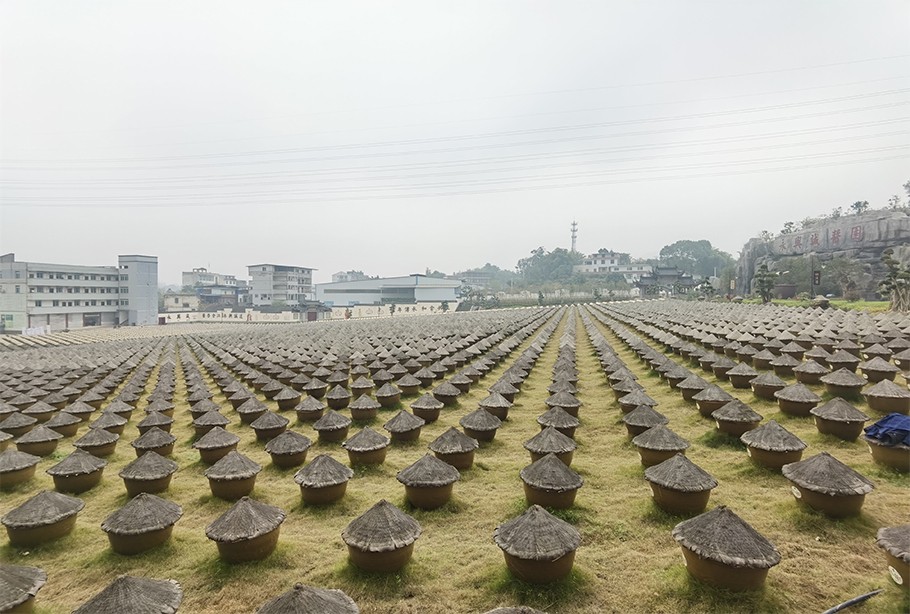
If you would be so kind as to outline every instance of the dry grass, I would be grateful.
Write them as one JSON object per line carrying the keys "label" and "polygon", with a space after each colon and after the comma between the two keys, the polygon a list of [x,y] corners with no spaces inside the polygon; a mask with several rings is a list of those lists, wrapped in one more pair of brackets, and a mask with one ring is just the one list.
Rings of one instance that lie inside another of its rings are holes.
{"label": "dry grass", "polygon": [[[627,441],[618,410],[578,317],[577,344],[582,424],[573,466],[586,480],[574,508],[559,514],[581,530],[584,539],[571,577],[552,586],[536,587],[511,579],[491,535],[496,525],[526,509],[519,471],[530,462],[522,443],[539,431],[535,418],[542,413],[564,319],[531,374],[495,441],[478,450],[475,465],[456,486],[453,501],[434,513],[409,509],[394,474],[424,454],[427,444],[475,406],[523,345],[437,422],[425,427],[419,443],[393,446],[383,467],[357,471],[342,502],[324,509],[303,507],[291,470],[276,470],[249,427],[242,427],[223,396],[215,396],[233,422],[229,429],[242,437],[239,450],[264,465],[253,496],[288,511],[277,551],[264,562],[231,566],[220,562],[203,529],[231,505],[211,497],[196,453],[190,447],[192,432],[186,403],[179,402],[174,430],[179,442],[173,457],[181,466],[166,496],[184,507],[170,544],[146,554],[130,557],[113,554],[99,525],[106,515],[127,501],[117,472],[135,456],[128,442],[137,436],[134,415],[99,487],[80,496],[87,502],[73,535],[27,552],[3,546],[2,560],[46,568],[50,579],[38,596],[39,612],[69,612],[121,573],[174,578],[184,587],[183,612],[249,612],[297,582],[343,589],[367,612],[483,612],[501,605],[527,604],[550,612],[819,611],[859,594],[889,584],[882,554],[873,544],[876,528],[908,521],[908,478],[874,466],[864,445],[843,443],[819,436],[809,421],[784,418],[771,404],[721,384],[768,418],[775,418],[810,444],[807,455],[826,450],[877,482],[860,518],[837,522],[798,508],[782,476],[753,467],[739,444],[713,436],[713,426],[658,379],[647,374],[615,337],[605,333],[670,419],[670,427],[693,443],[688,456],[720,480],[711,504],[727,504],[776,544],[784,559],[771,571],[765,591],[741,596],[709,589],[689,581],[670,531],[678,520],[653,507],[635,449]],[[411,563],[400,573],[386,576],[362,573],[349,566],[340,533],[346,524],[381,498],[387,498],[416,517],[424,528]],[[73,449],[67,439],[53,459],[42,460],[35,482],[0,498],[0,512],[15,507],[40,488],[53,488],[44,470]],[[891,586],[866,609],[889,612],[907,612],[907,601]],[[347,463],[345,452],[335,444],[314,446],[309,457],[325,451]],[[374,425],[378,429],[394,412],[383,410]],[[294,428],[316,440],[312,429],[304,424]],[[183,387],[179,386],[174,399],[182,399]]]}

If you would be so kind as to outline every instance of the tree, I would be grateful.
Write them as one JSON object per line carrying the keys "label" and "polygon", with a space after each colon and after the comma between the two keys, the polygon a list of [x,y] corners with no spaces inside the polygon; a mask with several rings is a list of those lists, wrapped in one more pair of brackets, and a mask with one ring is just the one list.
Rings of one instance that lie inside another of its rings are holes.
{"label": "tree", "polygon": [[848,300],[857,300],[859,297],[859,292],[858,285],[860,282],[863,271],[862,265],[855,260],[844,257],[838,257],[828,261],[825,265],[825,276],[830,278],[839,287],[841,296]]}
{"label": "tree", "polygon": [[571,252],[563,248],[557,248],[549,253],[543,246],[531,251],[531,256],[519,260],[516,267],[519,274],[528,283],[543,283],[567,280],[573,276],[573,266],[582,263],[583,257],[576,252]]}
{"label": "tree", "polygon": [[832,211],[830,215],[831,220],[832,219],[836,219],[840,218],[843,214],[843,208],[841,207],[835,207]]}
{"label": "tree", "polygon": [[789,221],[784,224],[783,228],[780,232],[781,235],[790,234],[796,231],[796,226],[794,222]]}
{"label": "tree", "polygon": [[868,210],[869,206],[868,201],[856,201],[849,207],[853,210],[854,214],[860,214]]}
{"label": "tree", "polygon": [[537,301],[538,301],[538,305],[542,306],[544,303],[545,298],[543,292],[539,290]]}
{"label": "tree", "polygon": [[776,276],[773,272],[769,271],[767,264],[763,264],[759,266],[754,278],[755,289],[759,294],[763,303],[767,303],[771,300],[773,288]]}
{"label": "tree", "polygon": [[599,302],[602,298],[602,294],[600,288],[594,288],[593,293],[593,298],[595,302]]}
{"label": "tree", "polygon": [[888,271],[886,278],[879,283],[879,289],[881,294],[890,298],[890,307],[891,311],[907,312],[910,308],[910,269],[895,258],[893,248],[888,248],[883,252],[882,260]]}
{"label": "tree", "polygon": [[391,303],[393,304],[389,304],[388,308],[389,310],[390,316],[393,316],[397,308],[397,304]]}
{"label": "tree", "polygon": [[425,271],[425,276],[433,278],[445,278],[446,274],[440,271],[436,270],[431,270],[427,267]]}
{"label": "tree", "polygon": [[698,294],[707,298],[713,297],[716,293],[716,289],[711,283],[709,279],[705,279],[698,284],[695,288]]}
{"label": "tree", "polygon": [[894,194],[889,198],[888,205],[889,210],[897,210],[902,209],[903,205],[900,195]]}
{"label": "tree", "polygon": [[763,242],[768,243],[772,242],[774,239],[774,233],[770,232],[766,230],[762,230],[759,235],[759,237]]}
{"label": "tree", "polygon": [[442,301],[439,308],[444,313],[448,312],[450,307],[449,308],[449,303],[447,300],[443,300],[445,301]]}
{"label": "tree", "polygon": [[679,269],[697,276],[706,277],[715,275],[715,271],[720,271],[734,262],[733,258],[728,254],[714,248],[708,240],[693,241],[689,240],[681,240],[661,248],[660,255],[660,263],[664,266],[674,266]]}

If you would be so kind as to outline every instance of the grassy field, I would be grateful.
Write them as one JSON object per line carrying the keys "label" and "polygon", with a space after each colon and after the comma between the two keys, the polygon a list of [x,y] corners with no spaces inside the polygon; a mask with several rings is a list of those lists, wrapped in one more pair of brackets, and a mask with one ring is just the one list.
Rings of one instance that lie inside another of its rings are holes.
{"label": "grassy field", "polygon": [[[182,383],[175,394],[178,472],[166,497],[184,507],[169,545],[133,558],[112,553],[99,523],[127,500],[117,472],[135,457],[129,442],[137,436],[134,414],[99,487],[81,495],[87,504],[72,535],[28,551],[2,546],[0,556],[5,561],[44,567],[50,579],[38,597],[39,613],[69,612],[122,573],[178,580],[185,591],[182,612],[249,612],[299,582],[345,590],[365,612],[484,612],[497,606],[525,604],[553,613],[715,611],[818,612],[873,588],[888,587],[865,610],[880,612],[907,612],[909,602],[889,582],[882,552],[873,544],[876,528],[908,522],[910,478],[874,466],[864,444],[845,443],[818,435],[809,420],[785,418],[772,404],[720,383],[767,418],[775,418],[810,444],[805,457],[825,449],[877,483],[859,518],[837,522],[797,507],[783,476],[754,467],[738,442],[714,436],[713,425],[654,375],[650,375],[606,328],[600,328],[670,419],[670,427],[693,444],[687,456],[719,479],[710,505],[727,504],[778,546],[784,560],[770,572],[765,591],[743,595],[708,589],[689,580],[670,530],[680,519],[663,514],[652,503],[635,448],[628,442],[619,412],[579,317],[576,323],[581,428],[573,468],[586,478],[574,508],[559,515],[579,528],[583,537],[572,575],[558,584],[539,588],[511,579],[492,537],[494,527],[526,509],[519,471],[531,461],[521,444],[539,431],[535,418],[545,411],[552,367],[567,318],[563,318],[494,440],[478,451],[474,468],[464,472],[451,502],[439,511],[425,512],[409,509],[394,474],[423,455],[429,442],[476,407],[486,390],[531,341],[524,343],[435,423],[425,427],[419,443],[392,446],[384,466],[357,471],[342,502],[327,508],[302,507],[293,469],[276,470],[249,427],[243,427],[223,396],[214,397],[232,420],[229,430],[243,437],[239,450],[263,465],[253,496],[288,512],[277,551],[262,563],[224,565],[203,530],[231,505],[211,496],[192,442],[192,429]],[[412,561],[400,574],[366,575],[349,566],[341,532],[348,522],[384,497],[414,516],[423,527]],[[72,450],[71,440],[65,440],[53,458],[42,460],[33,483],[0,496],[0,513],[53,484],[43,471]],[[309,457],[325,452],[346,463],[348,458],[338,444],[316,444]],[[373,425],[377,430],[395,412],[384,409]],[[307,424],[293,427],[315,440],[315,433]]]}

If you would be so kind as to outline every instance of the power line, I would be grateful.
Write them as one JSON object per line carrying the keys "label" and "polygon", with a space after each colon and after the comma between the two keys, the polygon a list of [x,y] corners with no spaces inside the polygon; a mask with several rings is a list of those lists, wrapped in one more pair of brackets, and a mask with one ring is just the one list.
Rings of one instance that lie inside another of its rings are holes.
{"label": "power line", "polygon": [[544,176],[537,174],[494,179],[468,180],[421,184],[414,186],[403,185],[348,187],[297,190],[280,190],[265,192],[238,192],[219,194],[202,194],[123,196],[100,197],[96,196],[52,196],[18,197],[17,200],[23,203],[36,203],[61,201],[85,203],[115,202],[126,203],[144,200],[162,201],[177,200],[184,202],[195,200],[226,199],[246,199],[299,194],[307,195],[367,192],[383,192],[433,188],[437,189],[460,188],[464,186],[480,186],[527,181],[544,181],[615,175],[648,173],[656,171],[666,172],[695,170],[705,168],[733,167],[738,166],[827,158],[910,149],[910,144],[813,154],[808,154],[747,160],[680,165],[673,167],[652,167],[625,169],[616,169],[556,174]]}
{"label": "power line", "polygon": [[[531,134],[585,130],[607,127],[655,123],[662,123],[743,114],[747,114],[822,104],[828,104],[879,96],[885,96],[910,92],[910,87],[834,98],[749,108],[682,115],[600,122],[463,135],[387,141],[266,150],[171,156],[159,156],[139,158],[61,159],[11,159],[4,162],[14,164],[38,162],[43,163],[61,163],[144,162],[189,160],[260,155],[279,155],[319,151],[333,151],[349,149],[373,148],[414,145],[441,142],[520,136]],[[843,110],[833,110],[827,113],[835,114],[880,109],[910,103],[910,100]]]}
{"label": "power line", "polygon": [[[333,180],[331,176],[347,174],[351,171],[341,172],[337,169],[320,169],[282,173],[277,177],[262,177],[266,179],[287,177],[300,180],[293,182],[269,181],[243,181],[241,177],[228,175],[174,178],[158,181],[147,179],[114,180],[99,186],[97,181],[90,180],[72,183],[60,182],[53,183],[4,181],[0,183],[16,190],[46,190],[64,187],[69,190],[144,190],[213,188],[218,189],[247,186],[269,186],[292,185],[315,178],[320,181],[366,182],[371,181],[418,179],[465,174],[465,170],[440,171],[418,174],[397,174],[392,177],[371,176],[339,177]],[[571,160],[567,162],[574,166],[586,166],[670,159],[717,156],[758,151],[831,144],[851,141],[910,135],[910,131],[894,131],[894,132],[789,143],[782,143],[732,149],[714,150],[620,158]],[[550,163],[531,165],[498,167],[487,161],[482,168],[467,171],[474,174],[488,174],[551,169],[553,154],[542,154],[534,157]],[[460,167],[464,164],[446,162],[437,166],[422,164],[423,169]],[[372,172],[393,172],[400,169],[380,169],[366,169]],[[211,186],[197,185],[208,181],[214,182]]]}
{"label": "power line", "polygon": [[[616,180],[607,180],[536,186],[518,186],[503,188],[449,192],[435,192],[382,195],[371,197],[356,196],[344,197],[296,198],[292,200],[257,203],[244,202],[232,203],[207,203],[135,204],[131,207],[154,208],[202,208],[258,205],[263,206],[298,205],[312,203],[324,204],[334,202],[343,202],[444,197],[501,193],[526,192],[647,182],[668,181],[779,172],[880,162],[901,159],[910,159],[906,154],[860,160],[844,161],[744,170],[721,173],[706,173],[685,175],[657,176]],[[7,203],[0,207],[75,208],[64,204],[39,204]],[[93,203],[79,205],[78,208],[121,208],[123,204],[109,204]]]}
{"label": "power line", "polygon": [[[335,160],[376,158],[406,155],[429,155],[511,147],[522,147],[572,142],[599,140],[625,137],[720,129],[799,120],[900,107],[910,104],[910,99],[896,102],[788,116],[763,118],[709,125],[687,126],[601,135],[577,135],[568,137],[497,143],[479,143],[466,146],[392,152],[379,152],[348,154],[315,158],[253,160],[175,165],[157,165],[142,167],[116,166],[82,167],[70,169],[55,169],[51,167],[10,167],[6,170],[32,171],[37,170],[124,170],[205,168],[270,164],[287,164],[301,162],[322,162]],[[339,145],[313,148],[304,148],[299,151],[314,151],[339,149]],[[409,143],[452,140],[448,136],[437,139],[416,140]],[[257,151],[252,153],[235,155],[258,155]],[[409,141],[399,141],[398,144],[405,144]],[[388,142],[385,146],[391,146],[394,142]],[[612,125],[622,125],[622,121]]]}

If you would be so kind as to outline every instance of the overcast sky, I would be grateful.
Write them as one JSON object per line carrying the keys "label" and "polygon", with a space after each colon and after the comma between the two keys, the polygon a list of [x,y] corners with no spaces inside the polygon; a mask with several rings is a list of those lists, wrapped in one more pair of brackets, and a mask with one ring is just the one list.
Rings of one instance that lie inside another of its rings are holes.
{"label": "overcast sky", "polygon": [[662,246],[679,239],[706,239],[735,256],[750,236],[863,199],[882,207],[910,176],[910,4],[907,0],[579,1],[313,2],[2,0],[0,12],[0,253],[15,252],[20,260],[115,265],[117,253],[157,254],[161,283],[179,283],[181,271],[201,266],[246,278],[246,264],[269,262],[317,267],[316,282],[328,281],[334,271],[355,269],[383,277],[432,269],[452,272],[490,262],[509,269],[536,247],[569,247],[571,220],[578,220],[578,250],[616,249],[640,257],[655,257]]}

